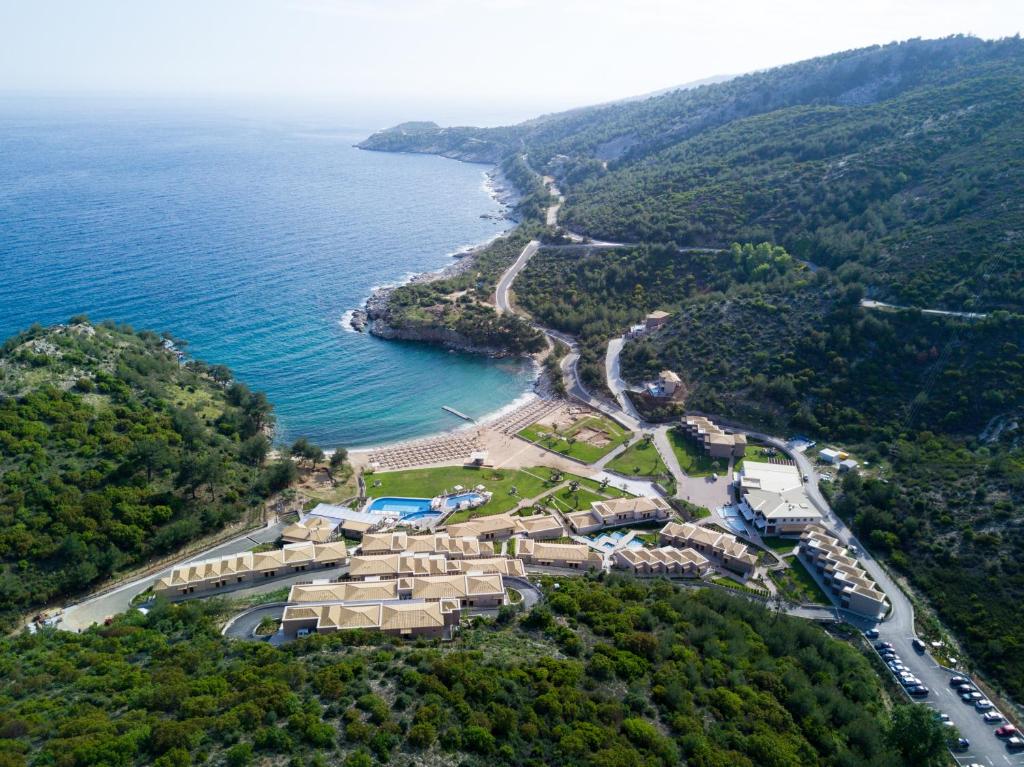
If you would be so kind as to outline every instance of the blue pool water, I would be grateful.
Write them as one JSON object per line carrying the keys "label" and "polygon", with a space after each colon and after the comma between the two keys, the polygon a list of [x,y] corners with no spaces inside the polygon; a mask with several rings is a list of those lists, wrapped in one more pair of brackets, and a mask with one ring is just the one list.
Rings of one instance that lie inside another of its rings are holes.
{"label": "blue pool water", "polygon": [[431,512],[431,499],[418,498],[382,497],[373,500],[367,508],[368,512],[383,512],[397,514],[404,520],[414,514],[421,514],[425,512]]}
{"label": "blue pool water", "polygon": [[189,341],[189,355],[228,366],[251,387],[265,391],[277,410],[279,443],[304,435],[324,447],[377,444],[434,433],[463,423],[441,409],[446,404],[476,418],[505,406],[529,389],[533,370],[524,362],[458,354],[421,344],[385,341],[343,328],[342,316],[361,305],[373,287],[453,263],[449,254],[492,237],[509,226],[484,186],[484,167],[430,156],[364,152],[351,146],[376,128],[341,129],[336,119],[238,114],[233,108],[82,104],[6,99],[0,107],[0,341],[35,322],[54,325],[79,312],[173,334]]}
{"label": "blue pool water", "polygon": [[441,512],[431,511],[418,511],[410,514],[406,514],[401,517],[401,522],[421,522],[441,516]]}
{"label": "blue pool water", "polygon": [[444,505],[446,509],[451,509],[458,508],[459,505],[466,502],[475,503],[483,499],[479,493],[473,492],[446,497]]}

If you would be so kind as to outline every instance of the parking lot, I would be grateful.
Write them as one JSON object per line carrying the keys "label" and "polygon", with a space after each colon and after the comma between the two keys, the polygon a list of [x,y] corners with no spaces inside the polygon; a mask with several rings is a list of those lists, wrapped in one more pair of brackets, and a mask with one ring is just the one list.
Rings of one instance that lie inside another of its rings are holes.
{"label": "parking lot", "polygon": [[1007,740],[996,737],[995,730],[1007,722],[985,723],[982,712],[977,711],[973,704],[962,701],[959,692],[950,686],[950,682],[956,674],[940,666],[926,653],[918,653],[913,646],[911,636],[893,636],[892,630],[884,623],[878,625],[879,638],[870,640],[874,642],[888,642],[908,671],[930,690],[928,696],[923,698],[909,698],[929,707],[939,714],[945,714],[958,732],[971,743],[966,750],[953,752],[957,763],[964,766],[978,764],[988,767],[1024,767],[1024,751],[1011,752],[1007,747]]}

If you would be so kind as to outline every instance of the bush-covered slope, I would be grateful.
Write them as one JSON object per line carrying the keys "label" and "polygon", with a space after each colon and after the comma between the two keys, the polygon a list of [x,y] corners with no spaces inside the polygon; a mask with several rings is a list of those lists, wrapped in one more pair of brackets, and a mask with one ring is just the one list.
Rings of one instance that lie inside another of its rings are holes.
{"label": "bush-covered slope", "polygon": [[573,229],[607,239],[720,246],[734,240],[769,240],[783,245],[797,257],[832,266],[855,261],[869,273],[865,282],[885,296],[915,305],[1022,309],[1024,278],[1024,139],[1017,124],[1024,109],[1024,43],[1016,38],[991,42],[957,36],[941,40],[918,40],[839,53],[732,79],[726,82],[630,102],[570,112],[503,129],[442,129],[435,126],[379,133],[366,143],[381,148],[458,154],[487,146],[490,160],[522,153],[534,169],[555,175],[567,199],[561,219]]}
{"label": "bush-covered slope", "polygon": [[228,369],[193,363],[183,367],[157,334],[79,320],[50,330],[37,327],[8,340],[0,351],[0,616],[6,621],[25,609],[83,590],[123,568],[173,550],[191,540],[242,518],[269,488],[257,475],[270,444],[264,432],[272,423],[272,409],[264,396],[232,382]]}
{"label": "bush-covered slope", "polygon": [[61,633],[4,640],[0,657],[0,703],[5,712],[0,755],[3,765],[44,764],[62,767],[158,765],[282,763],[327,764],[577,765],[583,767],[689,764],[693,767],[773,767],[922,765],[910,753],[937,728],[924,707],[897,706],[898,728],[892,727],[877,676],[859,652],[830,638],[817,626],[775,615],[728,595],[682,593],[668,583],[568,578],[546,606],[539,606],[521,621],[466,629],[453,645],[392,643],[394,639],[349,633],[310,638],[279,649],[263,643],[226,641],[211,620],[216,604],[160,605],[146,618],[137,613],[81,635]]}

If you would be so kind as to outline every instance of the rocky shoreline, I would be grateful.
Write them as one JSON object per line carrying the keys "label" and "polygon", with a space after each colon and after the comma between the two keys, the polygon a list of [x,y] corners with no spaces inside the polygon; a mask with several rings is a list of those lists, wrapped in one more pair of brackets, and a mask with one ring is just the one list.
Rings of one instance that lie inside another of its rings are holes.
{"label": "rocky shoreline", "polygon": [[[403,285],[432,282],[457,276],[472,268],[479,253],[489,245],[492,240],[452,254],[453,262],[438,270],[419,274],[400,285],[385,286],[375,289],[367,299],[363,307],[352,311],[348,321],[352,330],[369,333],[380,338],[415,341],[438,344],[457,351],[494,356],[508,356],[508,352],[502,349],[477,346],[460,334],[443,327],[399,328],[388,323],[390,297],[397,288]],[[490,195],[503,207],[499,218],[516,223],[512,211],[519,198],[518,192],[496,165],[486,176]],[[482,214],[482,217],[497,217],[499,214]]]}

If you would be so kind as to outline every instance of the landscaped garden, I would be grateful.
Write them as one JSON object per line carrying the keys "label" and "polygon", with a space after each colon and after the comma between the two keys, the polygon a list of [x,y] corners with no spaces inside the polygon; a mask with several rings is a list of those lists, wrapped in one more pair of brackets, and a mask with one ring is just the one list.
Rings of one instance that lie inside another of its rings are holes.
{"label": "landscaped garden", "polygon": [[369,473],[364,476],[367,496],[376,498],[385,497],[432,498],[446,491],[451,492],[457,484],[469,489],[481,484],[493,494],[491,500],[478,509],[458,512],[450,518],[451,522],[464,521],[472,516],[483,516],[508,511],[516,506],[521,500],[535,497],[551,486],[550,471],[546,468],[522,470],[501,470],[456,466]]}
{"label": "landscaped garden", "polygon": [[831,601],[799,559],[794,556],[786,559],[789,569],[781,570],[773,570],[768,573],[775,583],[783,597],[795,602],[807,602],[830,605]]}
{"label": "landscaped garden", "polygon": [[635,443],[607,464],[608,469],[627,476],[648,477],[658,477],[668,475],[668,470],[664,463],[653,442],[644,439]]}
{"label": "landscaped garden", "polygon": [[667,436],[681,468],[688,476],[697,477],[707,476],[713,473],[724,474],[728,468],[728,459],[714,459],[707,455],[701,447],[683,433],[674,429],[670,429]]}
{"label": "landscaped garden", "polygon": [[518,436],[545,448],[588,464],[597,461],[631,438],[632,433],[605,417],[597,415],[592,415],[581,418],[565,428],[556,428],[547,424],[535,423],[521,430]]}

